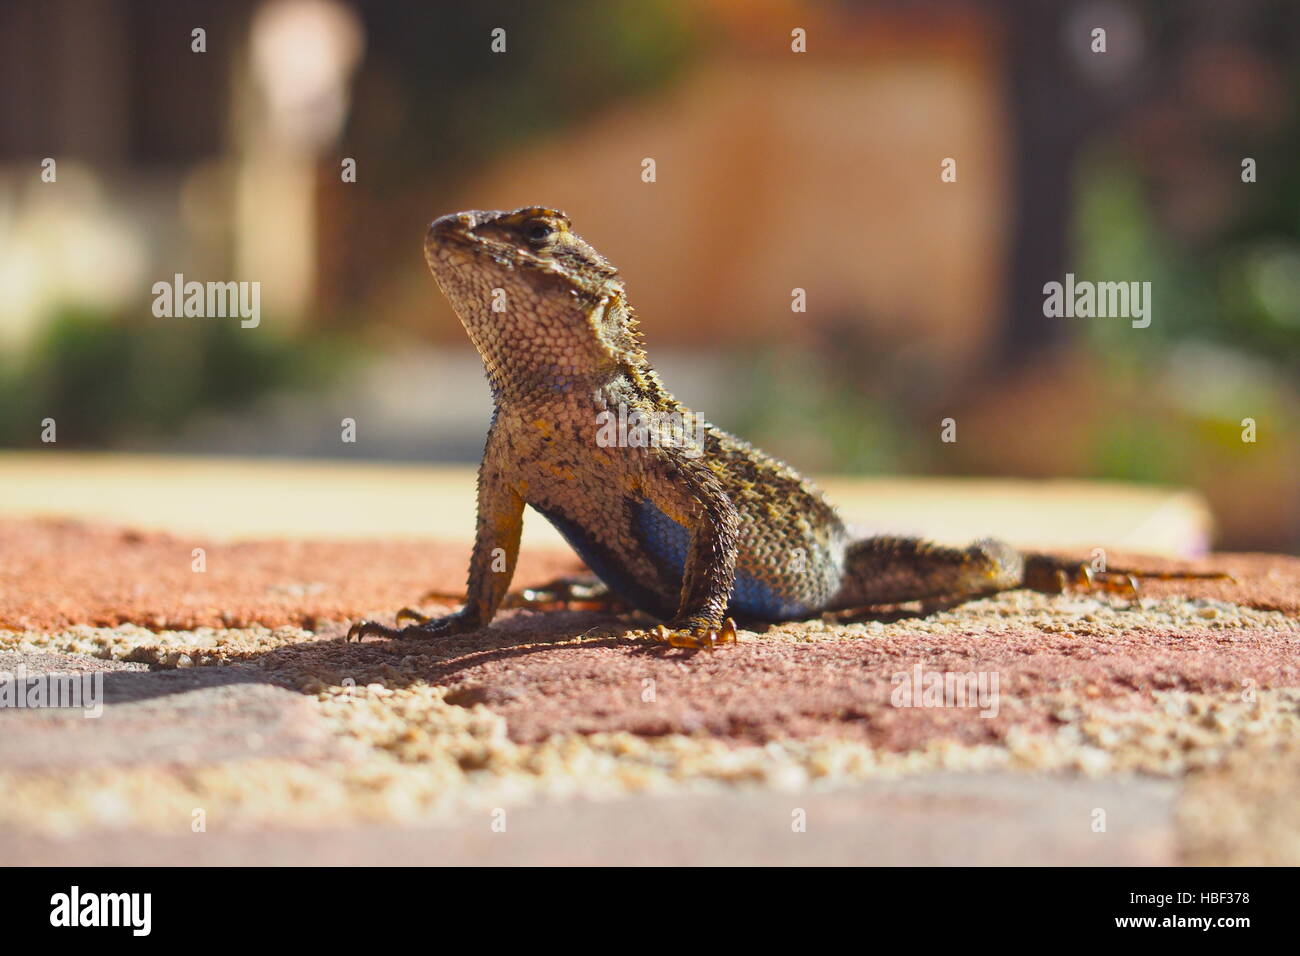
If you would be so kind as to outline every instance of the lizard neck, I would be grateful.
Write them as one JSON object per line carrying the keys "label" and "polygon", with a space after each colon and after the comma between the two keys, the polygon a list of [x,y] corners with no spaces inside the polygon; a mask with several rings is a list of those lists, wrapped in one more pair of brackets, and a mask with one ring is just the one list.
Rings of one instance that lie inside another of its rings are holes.
{"label": "lizard neck", "polygon": [[597,373],[575,373],[559,365],[543,363],[529,366],[526,370],[515,367],[504,369],[484,357],[484,367],[495,404],[499,407],[513,407],[526,406],[532,408],[553,404],[568,406],[577,401],[590,401],[593,405],[618,375],[613,369]]}
{"label": "lizard neck", "polygon": [[556,399],[588,399],[599,407],[612,397],[660,407],[671,399],[646,358],[634,315],[620,285],[599,290],[554,296],[541,307],[526,312],[526,321],[514,321],[504,335],[501,322],[465,320],[465,327],[480,354],[497,405],[524,404],[532,408]]}

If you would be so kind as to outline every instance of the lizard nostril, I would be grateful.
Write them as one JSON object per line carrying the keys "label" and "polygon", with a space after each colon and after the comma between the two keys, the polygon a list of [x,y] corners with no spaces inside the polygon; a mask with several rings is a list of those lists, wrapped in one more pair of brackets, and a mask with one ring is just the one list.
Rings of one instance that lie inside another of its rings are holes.
{"label": "lizard nostril", "polygon": [[467,225],[463,214],[455,213],[442,216],[432,222],[429,227],[429,233],[434,234],[450,230]]}
{"label": "lizard nostril", "polygon": [[436,219],[429,225],[425,241],[426,247],[436,244],[440,241],[452,237],[465,237],[477,226],[486,220],[490,214],[474,211],[467,211],[445,215]]}
{"label": "lizard nostril", "polygon": [[474,214],[462,212],[445,215],[436,219],[429,225],[424,242],[426,253],[431,253],[435,250],[442,247],[449,241],[465,237],[476,223]]}

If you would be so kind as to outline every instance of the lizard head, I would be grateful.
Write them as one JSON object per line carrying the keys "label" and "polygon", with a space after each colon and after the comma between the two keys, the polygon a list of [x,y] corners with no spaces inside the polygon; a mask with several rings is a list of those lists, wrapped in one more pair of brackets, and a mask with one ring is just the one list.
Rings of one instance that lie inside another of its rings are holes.
{"label": "lizard head", "polygon": [[573,231],[566,214],[546,207],[527,207],[512,211],[468,211],[444,216],[431,223],[425,241],[425,257],[430,269],[481,354],[494,389],[516,394],[539,390],[563,391],[577,380],[608,373],[641,347],[616,268]]}

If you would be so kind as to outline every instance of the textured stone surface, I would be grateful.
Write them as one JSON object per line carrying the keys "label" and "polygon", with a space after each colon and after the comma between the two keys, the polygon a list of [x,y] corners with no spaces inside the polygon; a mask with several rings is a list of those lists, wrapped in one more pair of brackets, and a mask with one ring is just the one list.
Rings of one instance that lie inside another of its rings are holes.
{"label": "textured stone surface", "polygon": [[[578,611],[506,613],[487,630],[442,641],[341,641],[351,612],[391,611],[431,586],[456,590],[464,576],[462,546],[265,543],[214,547],[206,576],[193,574],[181,539],[67,524],[0,525],[0,614],[46,615],[44,628],[0,632],[0,671],[103,673],[107,713],[95,721],[70,711],[0,711],[0,862],[863,862],[863,852],[880,862],[1300,862],[1293,741],[1300,738],[1300,559],[1222,554],[1200,563],[1234,572],[1238,581],[1152,583],[1140,602],[1017,592],[923,616],[905,609],[853,624],[797,623],[742,633],[742,643],[711,652],[671,649],[646,641],[635,619]],[[978,706],[894,707],[897,678],[922,673],[997,675],[997,716],[981,718]],[[315,623],[316,627],[155,629],[214,618]],[[810,810],[808,834],[789,833],[791,808]],[[508,811],[506,835],[487,827],[494,808]],[[1106,810],[1107,832],[1092,832],[1092,811]],[[195,810],[204,810],[208,832],[190,832]],[[1176,830],[1167,808],[1180,787]]]}
{"label": "textured stone surface", "polygon": [[269,685],[254,671],[232,667],[150,672],[107,670],[104,674],[102,715],[91,718],[84,709],[0,709],[0,766],[8,772],[44,772],[159,765],[177,769],[258,757],[318,759],[338,752],[332,727],[323,721],[311,701],[294,692]]}
{"label": "textured stone surface", "polygon": [[[143,864],[274,865],[278,864],[459,865],[1168,865],[1175,862],[1171,816],[1173,785],[1156,781],[1084,781],[1009,775],[932,775],[823,793],[787,793],[753,790],[710,796],[648,797],[611,801],[537,805],[504,811],[504,818],[489,810],[439,827],[392,827],[189,833],[173,837],[131,832],[57,840],[0,830],[0,864]],[[493,823],[504,819],[505,832],[494,832]],[[1105,832],[1094,831],[1094,821],[1104,820]]]}
{"label": "textured stone surface", "polygon": [[[423,679],[454,688],[446,700],[466,706],[481,704],[506,719],[512,740],[537,741],[557,732],[588,733],[625,730],[639,735],[700,734],[752,743],[825,734],[863,739],[878,747],[902,751],[941,737],[967,744],[998,742],[1011,730],[1046,732],[1065,722],[1059,713],[1072,700],[1141,707],[1154,691],[1239,694],[1250,683],[1259,688],[1300,686],[1300,629],[1288,630],[1282,620],[1237,621],[1238,626],[1216,629],[1190,624],[1176,631],[1165,614],[1135,611],[1071,624],[1026,610],[1019,618],[971,620],[976,608],[909,626],[906,622],[858,631],[858,639],[803,643],[747,635],[743,644],[710,653],[666,651],[629,640],[609,640],[559,647],[535,645],[486,653],[468,653],[419,669]],[[973,674],[999,693],[985,712],[974,698],[964,706],[894,707],[895,691],[914,678],[918,665],[923,675]],[[791,636],[804,632],[797,624],[778,629]],[[984,609],[1005,607],[1005,602],[985,602]]]}
{"label": "textured stone surface", "polygon": [[[238,627],[251,624],[311,626],[320,620],[342,620],[370,614],[390,614],[434,588],[463,593],[468,546],[410,542],[338,541],[313,542],[276,540],[251,543],[230,543],[203,537],[121,529],[72,521],[0,520],[0,630],[48,630],[77,624],[111,626],[129,622],[152,628]],[[523,553],[520,560],[518,584],[536,584],[578,568],[576,558],[561,551]],[[202,573],[194,570],[193,549],[204,548]],[[471,512],[464,519],[472,527]]]}
{"label": "textured stone surface", "polygon": [[1177,813],[1180,835],[1180,859],[1193,865],[1247,866],[1300,866],[1300,739],[1292,738],[1259,740],[1229,755],[1223,766],[1190,779],[1180,800]]}

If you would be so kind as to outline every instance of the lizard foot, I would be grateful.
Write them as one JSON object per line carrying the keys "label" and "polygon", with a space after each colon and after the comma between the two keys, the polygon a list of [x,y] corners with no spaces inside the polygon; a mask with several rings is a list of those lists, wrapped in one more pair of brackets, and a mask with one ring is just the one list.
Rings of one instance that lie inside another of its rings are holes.
{"label": "lizard foot", "polygon": [[538,610],[579,608],[585,610],[621,611],[627,609],[627,605],[616,597],[603,582],[592,576],[563,576],[536,588],[527,588],[508,594],[502,605],[507,608],[524,608]]}
{"label": "lizard foot", "polygon": [[[615,612],[628,610],[627,605],[615,596],[603,582],[593,576],[574,575],[561,577],[535,588],[526,588],[508,593],[500,606],[504,609],[550,610],[574,608]],[[420,599],[424,602],[459,603],[465,600],[464,595],[431,590]],[[399,613],[399,620],[404,616],[419,621],[423,616],[408,607]]]}
{"label": "lizard foot", "polygon": [[727,617],[719,629],[705,626],[689,627],[669,627],[661,624],[648,632],[653,640],[673,647],[690,648],[706,648],[711,650],[720,644],[738,643],[735,621]]}
{"label": "lizard foot", "polygon": [[368,635],[393,639],[417,639],[445,637],[477,630],[478,624],[461,612],[438,618],[428,618],[406,607],[397,614],[398,623],[407,618],[415,619],[420,623],[399,627],[390,627],[371,620],[358,621],[351,626],[345,638],[345,643],[355,639],[359,642]]}
{"label": "lizard foot", "polygon": [[1026,555],[1024,569],[1024,586],[1044,593],[1059,594],[1068,591],[1109,593],[1135,598],[1139,595],[1139,582],[1144,579],[1153,580],[1233,580],[1230,575],[1220,572],[1163,572],[1116,568],[1098,571],[1086,563],[1068,561],[1044,555]]}

